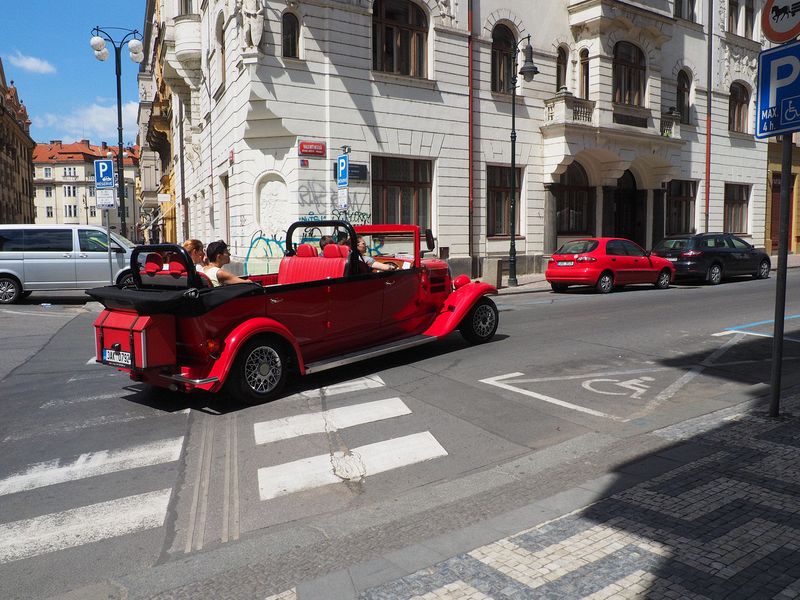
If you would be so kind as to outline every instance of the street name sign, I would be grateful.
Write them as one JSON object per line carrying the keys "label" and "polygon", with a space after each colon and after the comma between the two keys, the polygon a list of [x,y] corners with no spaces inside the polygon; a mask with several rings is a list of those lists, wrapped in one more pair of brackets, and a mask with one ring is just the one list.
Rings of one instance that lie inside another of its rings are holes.
{"label": "street name sign", "polygon": [[756,138],[764,138],[792,132],[800,130],[800,41],[765,50],[759,53],[756,111]]}
{"label": "street name sign", "polygon": [[337,186],[340,188],[346,188],[349,184],[349,154],[342,154],[337,157]]}
{"label": "street name sign", "polygon": [[115,186],[115,173],[112,159],[99,159],[94,161],[95,179],[95,186],[97,190],[106,189],[113,189]]}
{"label": "street name sign", "polygon": [[800,33],[800,3],[796,0],[767,0],[762,11],[761,23],[763,32],[766,38],[775,43],[783,43],[795,39]]}

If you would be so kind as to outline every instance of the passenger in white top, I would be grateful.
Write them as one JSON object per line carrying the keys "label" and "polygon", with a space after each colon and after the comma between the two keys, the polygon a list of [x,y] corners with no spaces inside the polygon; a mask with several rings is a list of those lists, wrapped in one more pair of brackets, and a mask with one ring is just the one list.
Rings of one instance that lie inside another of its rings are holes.
{"label": "passenger in white top", "polygon": [[238,277],[223,270],[222,267],[230,262],[230,253],[226,243],[222,240],[210,243],[206,246],[206,255],[208,259],[208,264],[203,270],[215,287],[222,285],[227,285],[241,283],[258,283]]}

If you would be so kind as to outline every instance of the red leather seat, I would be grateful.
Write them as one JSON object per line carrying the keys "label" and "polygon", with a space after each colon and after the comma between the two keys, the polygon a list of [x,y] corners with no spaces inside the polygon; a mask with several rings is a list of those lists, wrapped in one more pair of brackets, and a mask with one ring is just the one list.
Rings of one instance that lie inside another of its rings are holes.
{"label": "red leather seat", "polygon": [[152,277],[163,269],[163,263],[164,265],[163,257],[157,253],[149,253],[146,257],[144,267],[142,270],[142,274]]}
{"label": "red leather seat", "polygon": [[288,256],[283,258],[279,266],[278,279],[278,284],[297,283],[343,277],[345,273],[347,259],[340,258],[321,260],[317,257]]}
{"label": "red leather seat", "polygon": [[323,256],[327,258],[346,258],[349,254],[349,247],[345,246],[341,246],[336,244],[330,244],[325,246],[323,250]]}
{"label": "red leather seat", "polygon": [[318,252],[316,248],[308,244],[298,244],[296,251],[296,256],[301,257],[318,257]]}

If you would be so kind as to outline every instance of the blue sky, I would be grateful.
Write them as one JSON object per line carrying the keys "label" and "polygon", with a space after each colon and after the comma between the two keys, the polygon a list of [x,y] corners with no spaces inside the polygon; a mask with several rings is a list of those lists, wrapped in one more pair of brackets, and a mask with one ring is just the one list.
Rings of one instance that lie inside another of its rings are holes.
{"label": "blue sky", "polygon": [[[17,2],[15,10],[3,10],[0,20],[0,54],[7,83],[14,80],[20,98],[25,104],[32,122],[30,135],[38,143],[59,139],[66,143],[86,138],[95,144],[105,141],[115,146],[117,142],[116,80],[113,47],[110,56],[105,62],[97,61],[89,44],[94,26],[143,30],[145,0],[28,0],[22,3]],[[137,131],[138,92],[136,82],[139,66],[130,60],[126,45],[122,53],[123,142],[135,142]],[[126,34],[109,30],[116,40]]]}

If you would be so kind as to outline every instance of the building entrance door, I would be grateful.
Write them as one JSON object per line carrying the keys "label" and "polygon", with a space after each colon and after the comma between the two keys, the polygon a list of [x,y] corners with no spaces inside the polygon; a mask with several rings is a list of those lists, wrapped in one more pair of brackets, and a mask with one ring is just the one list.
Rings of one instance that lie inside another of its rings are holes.
{"label": "building entrance door", "polygon": [[618,180],[614,196],[614,236],[629,239],[644,247],[645,241],[646,203],[644,198],[645,192],[637,190],[634,176],[630,171],[626,171]]}

